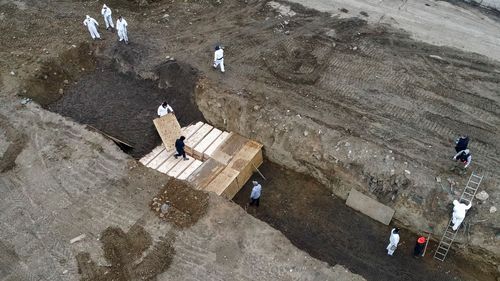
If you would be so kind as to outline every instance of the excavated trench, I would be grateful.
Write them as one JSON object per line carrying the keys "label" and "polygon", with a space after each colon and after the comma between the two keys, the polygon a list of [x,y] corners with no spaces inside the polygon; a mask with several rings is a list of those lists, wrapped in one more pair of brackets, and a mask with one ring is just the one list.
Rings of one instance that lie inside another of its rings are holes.
{"label": "excavated trench", "polygon": [[[432,251],[423,259],[415,260],[411,254],[416,235],[408,231],[403,231],[400,245],[394,258],[386,256],[385,249],[390,229],[347,207],[342,200],[332,195],[331,191],[312,177],[298,173],[266,160],[261,169],[267,180],[263,180],[256,174],[252,178],[261,182],[264,188],[260,208],[247,207],[251,187],[248,183],[233,199],[250,214],[268,223],[288,237],[294,245],[315,257],[332,265],[340,264],[370,280],[495,280],[494,273],[476,268],[458,255],[451,254],[446,263],[438,264],[432,259]],[[60,56],[60,60],[45,64],[40,75],[27,82],[25,95],[32,98],[44,107],[130,144],[133,148],[125,151],[136,158],[145,155],[161,142],[151,121],[155,117],[158,105],[165,100],[171,104],[181,125],[205,119],[194,98],[198,78],[197,71],[185,63],[170,61],[159,64],[154,70],[155,78],[150,80],[140,78],[132,72],[124,74],[112,59],[97,59],[91,47],[84,44]],[[430,245],[432,250],[437,245]]]}
{"label": "excavated trench", "polygon": [[194,101],[193,93],[198,74],[196,70],[185,64],[170,60],[160,64],[154,69],[156,80],[143,79],[130,72],[122,73],[114,59],[97,59],[89,45],[84,44],[77,48],[72,49],[60,56],[59,60],[49,62],[43,66],[40,76],[28,81],[26,94],[47,109],[72,119],[79,123],[89,125],[90,129],[96,129],[107,136],[111,136],[120,147],[135,158],[139,158],[148,153],[161,142],[152,121],[157,115],[157,108],[163,101],[167,101],[173,108],[181,125],[184,126],[196,121],[204,120]]}

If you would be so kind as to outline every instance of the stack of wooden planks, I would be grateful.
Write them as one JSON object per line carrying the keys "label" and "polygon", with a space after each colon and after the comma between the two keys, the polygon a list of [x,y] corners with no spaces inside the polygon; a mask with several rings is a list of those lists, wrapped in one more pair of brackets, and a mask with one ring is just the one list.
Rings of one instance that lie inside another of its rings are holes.
{"label": "stack of wooden planks", "polygon": [[212,192],[229,199],[233,198],[251,176],[255,169],[263,163],[262,144],[233,133],[225,132],[203,122],[199,122],[183,128],[179,132],[174,124],[172,132],[163,126],[158,131],[163,140],[167,140],[172,143],[172,135],[177,134],[176,139],[181,135],[185,136],[186,152],[190,156],[190,160],[184,160],[180,156],[177,160],[174,156],[175,151],[165,149],[165,143],[156,148],[149,154],[143,157],[140,162],[148,167],[152,168],[176,178],[189,181],[195,188]]}

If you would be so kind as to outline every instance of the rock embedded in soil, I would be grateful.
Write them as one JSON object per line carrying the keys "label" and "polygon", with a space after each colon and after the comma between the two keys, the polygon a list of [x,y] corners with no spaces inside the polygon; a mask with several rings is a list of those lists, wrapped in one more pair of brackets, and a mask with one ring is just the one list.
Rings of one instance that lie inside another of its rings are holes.
{"label": "rock embedded in soil", "polygon": [[483,191],[480,192],[476,194],[475,198],[481,201],[484,201],[488,199],[489,198],[489,194],[483,190]]}

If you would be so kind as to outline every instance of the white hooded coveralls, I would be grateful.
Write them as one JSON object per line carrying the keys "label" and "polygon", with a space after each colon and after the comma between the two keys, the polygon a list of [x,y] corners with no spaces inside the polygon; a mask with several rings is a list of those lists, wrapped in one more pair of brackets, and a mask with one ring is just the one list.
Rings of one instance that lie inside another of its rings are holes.
{"label": "white hooded coveralls", "polygon": [[105,23],[106,25],[106,29],[110,28],[108,27],[114,28],[114,24],[112,18],[112,13],[111,9],[104,4],[102,9],[101,12],[101,13],[104,18]]}
{"label": "white hooded coveralls", "polygon": [[128,25],[125,19],[123,18],[119,19],[118,19],[116,23],[116,27],[119,39],[119,41],[123,41],[128,42],[127,27]]}
{"label": "white hooded coveralls", "polygon": [[174,112],[171,106],[167,104],[166,108],[165,106],[164,108],[163,105],[160,105],[158,108],[157,113],[159,117],[161,117],[168,114],[169,113],[170,113]]}
{"label": "white hooded coveralls", "polygon": [[220,65],[221,72],[225,72],[224,65],[224,55],[223,50],[220,46],[219,49],[215,51],[214,56],[214,63],[213,67],[216,68]]}
{"label": "white hooded coveralls", "polygon": [[387,249],[388,253],[388,255],[392,256],[398,245],[400,238],[399,234],[394,232],[395,230],[395,228],[394,227],[391,231],[391,233],[389,241],[390,242],[386,249]]}
{"label": "white hooded coveralls", "polygon": [[466,205],[454,199],[453,203],[454,207],[453,210],[452,221],[453,225],[452,229],[455,231],[457,230],[463,221],[465,217],[467,210],[471,208],[472,205],[470,201],[468,205]]}
{"label": "white hooded coveralls", "polygon": [[92,39],[99,38],[100,40],[100,36],[97,30],[97,26],[99,25],[96,20],[87,15],[85,20],[83,22],[84,25],[87,26],[89,31],[92,38]]}

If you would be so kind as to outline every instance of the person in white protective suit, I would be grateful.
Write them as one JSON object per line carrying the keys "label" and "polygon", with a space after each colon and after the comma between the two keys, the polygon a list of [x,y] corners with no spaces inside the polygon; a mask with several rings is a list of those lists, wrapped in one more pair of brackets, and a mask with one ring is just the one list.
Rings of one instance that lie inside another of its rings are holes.
{"label": "person in white protective suit", "polygon": [[388,256],[389,255],[392,256],[397,247],[400,240],[399,232],[399,228],[393,228],[391,231],[391,233],[389,241],[390,242],[388,246],[386,247]]}
{"label": "person in white protective suit", "polygon": [[128,25],[125,19],[121,16],[119,16],[117,21],[116,23],[116,27],[119,39],[119,41],[125,41],[126,44],[128,44],[127,26],[129,26]]}
{"label": "person in white protective suit", "polygon": [[468,205],[466,205],[454,199],[453,203],[454,207],[453,210],[452,221],[453,225],[452,228],[455,232],[457,230],[463,221],[465,217],[467,210],[469,210],[472,205],[470,201]]}
{"label": "person in white protective suit", "polygon": [[216,46],[215,49],[214,58],[214,62],[213,66],[216,70],[219,65],[220,65],[221,72],[223,73],[225,72],[224,65],[224,55],[223,50],[221,46]]}
{"label": "person in white protective suit", "polygon": [[108,30],[110,26],[113,31],[114,25],[112,18],[112,13],[111,9],[104,4],[102,9],[101,12],[101,13],[104,18],[105,23],[106,25],[106,29]]}
{"label": "person in white protective suit", "polygon": [[89,31],[92,38],[93,39],[95,40],[96,38],[101,39],[99,34],[97,30],[97,26],[99,25],[96,20],[92,18],[88,15],[86,15],[86,19],[83,22],[84,25],[87,26]]}
{"label": "person in white protective suit", "polygon": [[167,102],[164,102],[158,107],[157,112],[158,116],[161,117],[166,115],[170,113],[174,113],[173,109],[172,108]]}

